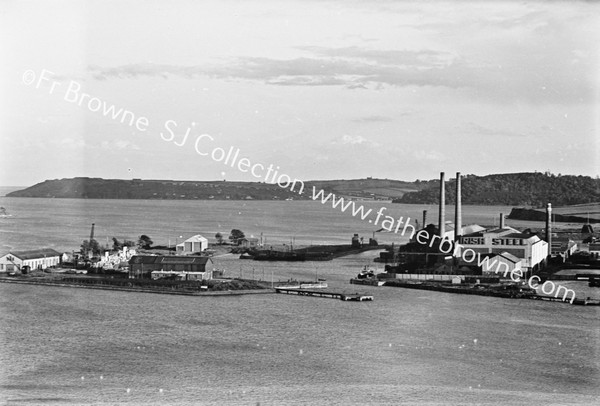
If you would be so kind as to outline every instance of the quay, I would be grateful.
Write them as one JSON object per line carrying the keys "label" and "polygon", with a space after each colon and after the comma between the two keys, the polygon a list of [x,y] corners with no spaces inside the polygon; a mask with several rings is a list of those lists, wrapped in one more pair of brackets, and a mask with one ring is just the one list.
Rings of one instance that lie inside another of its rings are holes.
{"label": "quay", "polygon": [[[573,301],[572,305],[589,306],[600,306],[600,300],[595,299],[589,298],[584,299],[576,298]],[[548,296],[536,295],[531,297],[531,299],[555,302],[560,302],[564,301],[561,298]]]}
{"label": "quay", "polygon": [[357,293],[353,294],[348,294],[336,292],[326,291],[318,291],[301,289],[293,288],[275,288],[276,293],[293,294],[300,296],[308,296],[330,298],[335,299],[339,299],[343,301],[372,301],[374,296],[366,295],[362,295]]}
{"label": "quay", "polygon": [[77,283],[76,278],[64,279],[57,279],[51,280],[42,278],[30,279],[21,279],[0,277],[0,283],[60,287],[105,290],[131,292],[191,296],[200,296],[204,297],[211,296],[227,296],[257,294],[271,294],[275,293],[273,289],[248,289],[232,290],[210,291],[197,291],[177,289],[169,289],[156,287],[128,286],[121,286],[101,284],[95,284]]}

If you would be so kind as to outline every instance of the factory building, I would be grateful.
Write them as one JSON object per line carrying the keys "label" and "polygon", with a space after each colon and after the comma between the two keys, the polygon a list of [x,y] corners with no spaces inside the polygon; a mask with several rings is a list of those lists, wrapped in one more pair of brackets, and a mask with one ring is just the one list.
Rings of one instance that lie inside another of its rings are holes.
{"label": "factory building", "polygon": [[537,270],[544,264],[548,254],[548,242],[541,240],[536,234],[522,233],[510,227],[505,227],[463,235],[459,239],[461,256],[468,249],[472,250],[477,254],[499,254],[508,253],[521,260],[521,267],[524,272],[529,272]]}
{"label": "factory building", "polygon": [[503,279],[511,279],[511,275],[519,275],[522,270],[522,263],[521,259],[507,252],[503,252],[499,254],[492,254],[488,256],[488,261],[483,261],[482,266],[482,276],[491,277],[496,276]]}
{"label": "factory building", "polygon": [[0,272],[5,272],[9,273],[16,272],[26,272],[29,270],[42,270],[53,266],[57,266],[61,261],[62,254],[52,249],[44,249],[24,251],[12,251],[0,257]]}
{"label": "factory building", "polygon": [[[396,250],[392,249],[380,258],[381,262],[391,261],[398,264],[386,266],[387,272],[407,272],[420,273],[427,271],[461,274],[472,272],[480,272],[484,275],[496,277],[495,273],[498,265],[502,274],[508,269],[508,278],[513,270],[524,277],[544,267],[549,256],[549,248],[552,244],[551,235],[551,205],[547,204],[547,220],[545,241],[533,233],[520,231],[505,225],[504,215],[500,214],[499,228],[486,229],[478,225],[462,226],[461,172],[456,173],[456,199],[454,224],[446,222],[445,172],[440,172],[440,190],[438,224],[427,224],[426,217],[427,211],[423,212],[423,228],[415,232],[410,242]],[[493,267],[482,266],[481,258],[489,260]],[[569,252],[575,248],[569,244],[566,248]],[[463,257],[464,252],[468,253],[468,258]]]}
{"label": "factory building", "polygon": [[212,279],[214,268],[211,258],[203,256],[166,256],[136,255],[129,260],[129,278],[148,278],[162,276],[175,275],[184,280],[195,279]]}
{"label": "factory building", "polygon": [[570,256],[574,254],[577,249],[577,243],[568,237],[553,237],[552,241],[551,252],[550,254],[552,258],[560,258],[564,263],[568,260]]}

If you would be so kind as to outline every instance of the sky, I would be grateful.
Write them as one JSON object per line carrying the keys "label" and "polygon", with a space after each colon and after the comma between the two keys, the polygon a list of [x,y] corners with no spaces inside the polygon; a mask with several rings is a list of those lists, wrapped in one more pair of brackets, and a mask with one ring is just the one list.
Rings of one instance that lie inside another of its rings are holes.
{"label": "sky", "polygon": [[351,1],[347,0],[143,1],[4,1],[0,2],[0,135],[1,139],[0,180],[1,186],[28,186],[45,180],[82,176],[125,179],[228,180],[265,180],[219,161],[219,149],[236,151],[251,164],[270,165],[293,179],[351,179],[368,177],[407,180],[438,178],[439,172],[483,175],[532,171],[595,176],[600,175],[600,5],[589,1]]}

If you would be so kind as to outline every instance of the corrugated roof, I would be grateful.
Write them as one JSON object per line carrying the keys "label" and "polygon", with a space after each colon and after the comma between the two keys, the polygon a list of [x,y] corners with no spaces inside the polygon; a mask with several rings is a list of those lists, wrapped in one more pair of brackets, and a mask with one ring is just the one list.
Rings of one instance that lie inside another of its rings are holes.
{"label": "corrugated roof", "polygon": [[183,242],[193,242],[208,241],[206,238],[201,235],[198,234],[190,237]]}
{"label": "corrugated roof", "polygon": [[516,232],[518,233],[513,233],[502,236],[505,238],[527,239],[528,239],[534,236],[533,234]]}
{"label": "corrugated roof", "polygon": [[159,256],[139,255],[135,255],[130,259],[129,264],[152,264],[156,263],[167,264],[197,264],[204,265],[210,260],[212,261],[210,257],[190,256]]}
{"label": "corrugated roof", "polygon": [[498,255],[501,256],[509,260],[514,263],[518,263],[521,262],[521,259],[512,254],[508,252],[502,252],[502,253]]}
{"label": "corrugated roof", "polygon": [[159,258],[159,256],[142,255],[135,255],[130,258],[129,263],[130,264],[152,264],[156,262],[157,258]]}
{"label": "corrugated roof", "polygon": [[34,250],[20,251],[11,251],[10,254],[21,259],[21,260],[40,259],[50,257],[60,256],[63,255],[53,249],[45,248],[43,249]]}
{"label": "corrugated roof", "polygon": [[202,265],[207,263],[210,259],[210,257],[190,256],[163,256],[160,260],[156,261],[165,264],[198,264]]}

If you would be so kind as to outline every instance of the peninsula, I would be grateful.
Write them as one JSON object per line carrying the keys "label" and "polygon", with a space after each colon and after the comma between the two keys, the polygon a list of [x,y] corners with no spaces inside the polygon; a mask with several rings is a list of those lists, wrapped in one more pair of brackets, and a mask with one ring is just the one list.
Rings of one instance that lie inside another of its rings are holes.
{"label": "peninsula", "polygon": [[[230,181],[195,181],[91,178],[86,177],[47,180],[27,188],[9,193],[8,197],[120,199],[209,200],[311,200],[313,187],[346,199],[365,200],[391,200],[396,203],[421,204],[437,204],[439,180],[418,180],[410,182],[397,180],[372,178],[348,180],[314,180],[304,182],[303,193],[271,183]],[[555,207],[600,202],[600,180],[588,176],[556,175],[549,173],[523,173],[497,174],[484,176],[464,175],[462,204],[471,205],[511,205],[527,207],[543,207],[550,201]],[[447,194],[445,203],[454,205],[454,194]],[[448,188],[453,188],[455,180],[450,178]]]}

